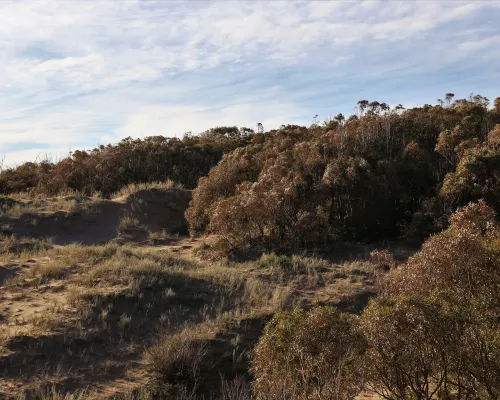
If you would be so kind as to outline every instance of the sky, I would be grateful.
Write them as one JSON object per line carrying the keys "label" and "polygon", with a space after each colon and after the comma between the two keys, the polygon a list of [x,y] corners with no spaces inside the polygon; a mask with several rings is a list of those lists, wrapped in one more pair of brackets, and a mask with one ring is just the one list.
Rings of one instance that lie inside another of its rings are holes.
{"label": "sky", "polygon": [[0,5],[0,158],[4,167],[47,158],[57,161],[73,150],[116,142],[125,137],[143,137],[157,135],[182,137],[186,132],[199,133],[211,127],[233,125],[255,128],[259,121],[267,130],[288,123],[310,125],[315,114],[324,120],[339,113],[352,114],[358,100],[375,100],[393,105],[401,103],[407,107],[434,104],[449,91],[461,99],[472,92],[493,99],[500,95],[500,0],[478,1],[291,1],[205,1],[87,0],[1,0]]}

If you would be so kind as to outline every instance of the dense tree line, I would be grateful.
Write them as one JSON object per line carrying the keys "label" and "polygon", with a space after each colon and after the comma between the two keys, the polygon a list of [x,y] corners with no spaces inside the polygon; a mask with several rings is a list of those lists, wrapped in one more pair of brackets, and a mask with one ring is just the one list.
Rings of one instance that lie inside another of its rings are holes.
{"label": "dense tree line", "polygon": [[500,125],[500,97],[491,108],[488,99],[478,95],[453,101],[453,94],[449,93],[439,105],[430,105],[406,110],[401,106],[390,108],[386,103],[359,101],[359,113],[346,119],[341,114],[325,124],[306,127],[288,125],[264,134],[254,134],[250,144],[225,155],[220,163],[199,181],[187,216],[193,231],[203,231],[218,234],[225,249],[238,249],[251,247],[291,249],[311,245],[325,244],[337,239],[369,240],[409,235],[425,237],[446,227],[449,215],[460,206],[482,198],[496,210],[500,211]]}
{"label": "dense tree line", "polygon": [[217,127],[209,130],[198,136],[186,135],[181,139],[156,136],[139,139],[126,138],[115,145],[101,146],[89,151],[75,151],[71,156],[56,163],[46,161],[25,163],[15,168],[8,168],[0,173],[0,193],[4,194],[34,190],[42,194],[55,195],[70,190],[90,195],[99,191],[104,197],[130,183],[164,181],[169,179],[189,188],[194,188],[200,176],[208,175],[209,170],[219,162],[223,154],[250,143],[253,133],[252,129],[232,127]]}

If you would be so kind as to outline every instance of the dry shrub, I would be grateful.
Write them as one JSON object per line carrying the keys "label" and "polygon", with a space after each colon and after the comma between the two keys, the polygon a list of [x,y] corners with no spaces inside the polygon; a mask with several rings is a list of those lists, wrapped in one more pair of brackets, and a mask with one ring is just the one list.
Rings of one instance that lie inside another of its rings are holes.
{"label": "dry shrub", "polygon": [[197,389],[201,365],[205,358],[207,353],[206,348],[207,343],[204,335],[196,331],[186,329],[176,334],[167,335],[147,351],[150,369],[156,382],[161,382],[161,386],[160,391],[166,391],[171,398],[188,397],[192,398]]}
{"label": "dry shrub", "polygon": [[370,259],[373,264],[380,268],[380,267],[388,269],[392,266],[394,265],[394,259],[392,255],[388,250],[382,249],[376,249],[370,252]]}
{"label": "dry shrub", "polygon": [[255,376],[254,389],[258,399],[353,399],[362,389],[361,364],[361,356],[364,350],[364,339],[357,331],[355,318],[344,314],[333,308],[327,307],[318,307],[309,312],[297,309],[291,312],[278,313],[267,326],[264,334],[253,352],[252,371]]}
{"label": "dry shrub", "polygon": [[469,391],[475,394],[477,398],[486,399],[496,399],[500,398],[500,328],[498,318],[500,314],[500,310],[497,308],[486,311],[480,307],[476,307],[469,311],[466,327],[465,325],[461,341],[460,356],[463,361],[463,367],[466,373],[464,380],[468,387],[472,388]]}
{"label": "dry shrub", "polygon": [[206,178],[200,180],[186,215],[192,229],[217,234],[229,250],[295,249],[300,246],[324,245],[339,239],[370,240],[397,237],[405,233],[425,235],[445,226],[447,217],[458,207],[481,198],[498,209],[500,194],[498,127],[488,135],[486,130],[496,122],[495,113],[487,108],[488,100],[479,95],[456,101],[448,107],[426,106],[401,112],[378,102],[366,102],[368,111],[362,115],[322,126],[315,124],[309,128],[288,125],[257,138],[249,145],[225,156]]}
{"label": "dry shrub", "polygon": [[451,296],[456,299],[468,301],[473,298],[481,297],[490,301],[497,298],[500,285],[500,247],[498,243],[498,227],[492,210],[483,202],[478,202],[467,206],[457,211],[451,218],[451,225],[449,229],[432,237],[423,244],[421,251],[409,259],[407,263],[392,272],[387,282],[387,295],[392,296],[417,295],[442,295]]}
{"label": "dry shrub", "polygon": [[221,400],[253,400],[251,385],[242,378],[238,376],[230,381],[228,381],[222,378],[221,387]]}
{"label": "dry shrub", "polygon": [[373,390],[385,399],[433,399],[439,393],[446,391],[449,396],[452,389],[457,389],[451,385],[453,380],[447,374],[453,374],[453,378],[460,380],[463,376],[458,376],[461,366],[455,364],[460,361],[457,357],[461,326],[459,318],[440,303],[421,299],[409,298],[398,301],[384,301],[372,302],[362,317],[362,328],[368,342],[369,348],[365,361],[367,377]]}
{"label": "dry shrub", "polygon": [[426,241],[419,252],[405,264],[389,274],[381,300],[372,303],[362,316],[362,327],[370,347],[366,363],[371,386],[386,399],[432,399],[436,398],[473,399],[500,399],[500,324],[498,318],[500,314],[500,234],[493,210],[481,201],[458,210],[450,219],[450,228]]}
{"label": "dry shrub", "polygon": [[225,132],[215,135],[186,136],[182,139],[154,136],[141,139],[125,138],[115,145],[100,146],[91,150],[76,150],[71,156],[54,163],[47,160],[38,163],[28,162],[14,168],[7,168],[0,171],[0,193],[32,192],[36,194],[51,195],[72,191],[89,195],[98,192],[106,197],[131,183],[175,181],[189,188],[195,187],[199,178],[208,174],[209,170],[220,160],[223,154],[245,145],[251,142],[251,136],[244,132],[229,136]]}

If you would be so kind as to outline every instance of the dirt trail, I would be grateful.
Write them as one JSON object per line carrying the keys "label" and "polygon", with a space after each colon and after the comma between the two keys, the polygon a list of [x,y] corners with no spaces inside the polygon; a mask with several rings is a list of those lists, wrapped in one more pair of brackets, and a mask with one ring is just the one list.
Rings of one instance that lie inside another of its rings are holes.
{"label": "dirt trail", "polygon": [[[146,288],[141,299],[131,297],[120,284],[100,288],[99,321],[89,320],[80,325],[78,311],[70,305],[70,288],[75,282],[73,278],[83,276],[91,268],[85,263],[77,265],[64,279],[52,279],[49,283],[37,285],[25,280],[19,286],[2,286],[2,280],[15,275],[21,276],[36,264],[42,264],[49,260],[39,259],[26,260],[12,259],[0,266],[0,395],[25,389],[30,377],[45,377],[38,369],[43,368],[49,378],[58,377],[59,369],[65,373],[63,386],[70,389],[88,387],[95,399],[110,399],[144,386],[148,382],[147,363],[144,357],[144,344],[153,337],[156,322],[168,310],[181,327],[184,317],[200,315],[209,299],[215,303],[221,291],[196,278],[188,278],[184,281],[172,279],[156,293]],[[212,241],[212,237],[192,238],[181,235],[188,232],[184,214],[192,194],[188,191],[163,191],[147,190],[113,200],[92,199],[88,207],[72,212],[62,211],[33,213],[25,213],[15,218],[0,217],[0,226],[9,224],[9,232],[17,236],[34,238],[53,237],[55,246],[63,246],[76,241],[84,245],[103,244],[112,241],[116,243],[128,243],[125,235],[118,235],[118,225],[124,216],[136,219],[144,231],[168,233],[153,239],[131,241],[134,246],[148,251],[169,252],[186,261],[204,267],[211,264],[200,262],[193,253],[194,249]],[[363,280],[353,281],[347,276],[310,289],[300,289],[302,301],[307,305],[322,304],[336,304],[350,312],[358,312],[358,307],[363,307],[372,293]],[[240,341],[249,346],[259,337],[262,327],[259,321],[249,325],[249,331],[223,332],[213,343],[214,358],[232,367],[232,353],[226,351]],[[169,290],[176,294],[166,302],[153,306],[153,300]],[[126,311],[136,332],[124,327],[117,330]],[[364,392],[357,400],[373,400],[379,397]],[[333,275],[342,272],[339,266],[331,266],[332,270],[324,272]],[[263,272],[252,269],[243,271],[254,277]],[[130,311],[140,305],[137,312]],[[85,290],[93,290],[89,285]]]}

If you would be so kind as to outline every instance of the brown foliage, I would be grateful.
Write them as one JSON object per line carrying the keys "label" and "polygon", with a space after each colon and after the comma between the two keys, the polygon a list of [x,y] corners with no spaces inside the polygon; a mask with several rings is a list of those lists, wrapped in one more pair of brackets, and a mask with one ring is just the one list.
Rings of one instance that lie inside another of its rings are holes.
{"label": "brown foliage", "polygon": [[469,99],[458,100],[446,107],[432,106],[402,111],[377,102],[365,103],[362,116],[309,127],[282,126],[279,130],[268,132],[248,146],[227,155],[207,177],[200,180],[186,217],[195,231],[203,230],[220,235],[227,249],[255,247],[272,248],[291,248],[329,243],[336,239],[365,240],[393,237],[403,234],[427,235],[445,227],[448,216],[458,207],[481,198],[500,211],[500,162],[495,131],[490,132],[497,117],[496,111],[487,108],[488,101],[479,95]]}
{"label": "brown foliage", "polygon": [[473,298],[481,296],[492,300],[496,298],[500,281],[500,247],[498,243],[499,233],[493,210],[483,202],[471,204],[457,211],[451,218],[451,225],[449,229],[428,239],[423,245],[421,251],[414,256],[404,265],[392,272],[387,283],[387,296],[409,296],[413,295],[432,296],[441,295],[461,301],[469,301]]}
{"label": "brown foliage", "polygon": [[474,399],[497,399],[500,395],[500,327],[498,319],[500,311],[500,231],[494,212],[483,200],[460,209],[451,216],[449,228],[425,242],[421,250],[404,265],[391,272],[384,286],[385,290],[381,299],[373,302],[362,316],[362,326],[369,345],[367,369],[370,386],[386,399],[430,399],[437,398]]}
{"label": "brown foliage", "polygon": [[46,161],[39,163],[26,163],[14,168],[6,169],[0,173],[0,192],[5,194],[30,190],[35,190],[44,194],[53,195],[70,190],[89,195],[99,192],[104,196],[108,196],[122,187],[132,183],[164,181],[169,179],[189,188],[195,187],[199,177],[206,175],[210,169],[217,164],[223,154],[250,143],[253,134],[250,130],[223,127],[213,129],[195,137],[186,136],[182,139],[155,136],[142,139],[127,138],[115,145],[100,146],[89,151],[75,151],[71,156],[56,163]]}
{"label": "brown foliage", "polygon": [[398,301],[374,301],[362,316],[362,327],[368,341],[369,348],[365,361],[367,377],[373,390],[386,399],[435,399],[437,393],[450,395],[450,384],[447,373],[453,374],[457,380],[457,370],[453,370],[460,334],[460,326],[455,315],[438,302],[411,298],[404,298]]}
{"label": "brown foliage", "polygon": [[255,376],[254,387],[258,399],[333,399],[337,400],[352,399],[361,391],[360,357],[364,350],[363,340],[356,327],[355,319],[332,308],[320,307],[308,312],[297,309],[292,312],[280,313],[269,323],[263,336],[253,352],[252,370]]}

